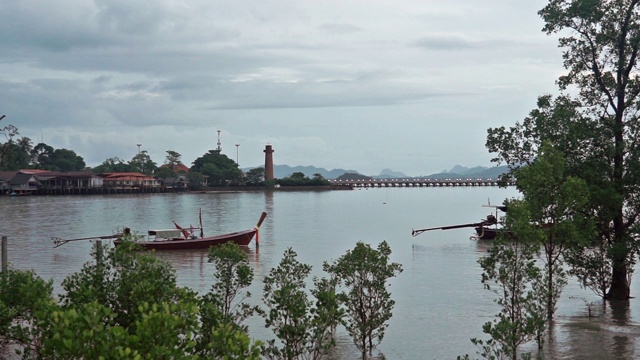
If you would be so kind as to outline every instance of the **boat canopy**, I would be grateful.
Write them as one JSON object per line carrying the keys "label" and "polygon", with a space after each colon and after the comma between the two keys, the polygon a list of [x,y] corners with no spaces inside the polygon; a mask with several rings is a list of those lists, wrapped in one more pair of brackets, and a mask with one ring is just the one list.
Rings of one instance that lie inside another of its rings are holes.
{"label": "boat canopy", "polygon": [[147,235],[152,236],[158,238],[174,238],[181,237],[182,235],[181,231],[178,229],[163,229],[159,230],[149,230]]}

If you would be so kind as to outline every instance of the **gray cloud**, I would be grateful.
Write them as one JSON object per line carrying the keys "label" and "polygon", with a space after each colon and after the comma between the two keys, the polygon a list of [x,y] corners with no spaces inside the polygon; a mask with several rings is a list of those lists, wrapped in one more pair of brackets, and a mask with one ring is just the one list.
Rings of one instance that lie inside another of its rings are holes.
{"label": "gray cloud", "polygon": [[350,34],[363,31],[363,29],[354,25],[345,23],[326,23],[317,27],[322,31],[329,33],[327,34],[341,35]]}
{"label": "gray cloud", "polygon": [[481,48],[483,47],[483,42],[472,40],[460,35],[454,34],[444,34],[442,35],[437,35],[425,36],[415,41],[416,46],[432,50],[471,50]]}
{"label": "gray cloud", "polygon": [[536,13],[545,3],[541,0],[519,3],[461,1],[451,2],[428,2],[413,0],[394,2],[293,1],[289,0],[232,2],[211,0],[137,2],[125,0],[25,0],[0,3],[0,46],[0,114],[8,115],[4,122],[16,125],[24,137],[41,138],[54,147],[71,147],[93,167],[112,155],[130,160],[140,142],[157,162],[162,162],[167,149],[178,151],[186,164],[215,146],[217,130],[222,130],[224,144],[240,144],[242,166],[261,165],[265,142],[275,145],[277,163],[356,169],[369,174],[387,168],[418,175],[438,171],[454,165],[489,165],[483,139],[487,127],[507,124],[522,119],[534,105],[536,96],[554,90],[553,80],[563,71],[555,40],[540,33],[542,25]]}

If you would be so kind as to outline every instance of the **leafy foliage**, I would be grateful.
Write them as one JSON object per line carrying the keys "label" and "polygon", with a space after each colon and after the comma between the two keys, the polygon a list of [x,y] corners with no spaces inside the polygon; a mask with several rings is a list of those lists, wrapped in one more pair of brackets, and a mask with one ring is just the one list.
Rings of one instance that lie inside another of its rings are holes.
{"label": "leafy foliage", "polygon": [[167,179],[174,178],[177,176],[177,172],[172,168],[167,166],[162,166],[158,168],[157,168],[155,172],[155,177],[161,179]]}
{"label": "leafy foliage", "polygon": [[[330,300],[332,295],[330,287],[323,287],[312,293],[320,299],[314,305],[305,290],[306,286],[305,280],[311,272],[311,266],[298,262],[296,258],[297,254],[290,248],[285,251],[283,258],[277,267],[272,269],[264,280],[263,300],[268,309],[264,314],[266,327],[272,328],[282,345],[278,347],[275,340],[270,340],[263,354],[269,358],[280,359],[318,359],[336,344],[331,332],[335,327],[337,317],[330,315],[338,313],[335,307],[338,303]],[[329,309],[318,309],[323,305],[327,305]]]}
{"label": "leafy foliage", "polygon": [[77,171],[83,170],[86,165],[82,157],[78,156],[74,151],[66,149],[56,149],[44,143],[40,143],[35,146],[32,145],[32,141],[27,137],[21,137],[17,141],[13,138],[20,134],[17,129],[12,124],[0,129],[0,133],[4,134],[7,140],[4,144],[0,143],[0,170],[8,170],[15,171],[27,168],[36,168],[47,170],[64,172]]}
{"label": "leafy foliage", "polygon": [[215,151],[211,151],[206,154],[196,159],[193,163],[191,170],[199,172],[209,177],[209,183],[213,186],[225,186],[229,184],[240,184],[242,177],[242,171],[238,168],[238,164],[233,160],[229,158],[224,154],[220,154]]}
{"label": "leafy foliage", "polygon": [[[244,290],[253,281],[253,271],[248,263],[247,254],[234,243],[210,249],[209,259],[215,266],[215,282],[208,293],[201,297],[189,289],[177,286],[174,271],[167,263],[156,258],[153,252],[141,252],[135,245],[136,234],[127,233],[118,247],[104,246],[97,241],[92,248],[93,261],[84,265],[82,269],[64,279],[58,304],[52,298],[52,282],[45,282],[32,272],[12,270],[0,275],[0,351],[11,345],[24,359],[193,359],[204,358],[227,359],[259,359],[263,357],[278,359],[321,359],[335,346],[334,332],[345,314],[346,293],[337,294],[336,290],[341,282],[336,272],[329,278],[313,278],[314,288],[307,291],[305,286],[312,267],[297,261],[295,251],[288,249],[280,263],[264,280],[263,299],[267,307],[266,311],[243,301],[251,295]],[[389,300],[383,280],[370,283],[381,284],[383,291],[372,286],[363,288],[381,307],[368,309],[369,321],[388,321],[393,302]],[[256,313],[262,315],[267,326],[273,329],[277,338],[266,343],[251,340],[243,320]],[[370,268],[383,267],[393,274],[400,269],[399,265],[386,263],[390,251],[383,242],[378,250],[366,257]],[[390,273],[381,271],[385,280]],[[378,341],[383,338],[378,328]],[[384,311],[377,318],[375,311]]]}
{"label": "leafy foliage", "polygon": [[245,174],[245,183],[246,185],[255,186],[260,186],[265,185],[265,171],[264,167],[259,167],[251,169]]}
{"label": "leafy foliage", "polygon": [[54,358],[77,359],[86,358],[101,359],[117,359],[124,354],[128,354],[132,358],[141,358],[140,354],[133,351],[126,345],[129,341],[129,335],[124,328],[113,325],[114,314],[109,308],[94,301],[83,305],[78,308],[54,311],[45,319],[48,324],[39,355],[44,358]]}
{"label": "leafy foliage", "polygon": [[608,247],[604,241],[598,241],[587,247],[577,248],[572,248],[567,255],[568,260],[572,265],[571,274],[575,276],[582,287],[590,289],[597,295],[603,298],[607,298],[607,290],[610,288],[612,280],[612,273],[611,258],[607,255]]}
{"label": "leafy foliage", "polygon": [[[209,262],[213,263],[215,267],[214,277],[217,281],[213,284],[209,293],[212,298],[216,298],[215,302],[219,304],[223,322],[228,324],[235,323],[239,324],[255,311],[243,301],[252,296],[249,292],[242,290],[251,285],[254,276],[253,270],[249,264],[247,253],[234,243],[228,243],[222,245],[210,248],[209,255]],[[236,303],[238,299],[240,303]]]}
{"label": "leafy foliage", "polygon": [[152,305],[143,301],[138,307],[139,315],[135,325],[135,331],[132,335],[131,347],[148,359],[198,359],[193,350],[196,344],[196,337],[200,331],[198,320],[198,309],[195,303],[181,302],[170,304],[166,302],[157,302]]}
{"label": "leafy foliage", "polygon": [[[640,128],[637,109],[640,103],[640,74],[637,61],[640,37],[639,3],[634,0],[583,1],[563,0],[551,0],[539,13],[545,22],[544,31],[548,34],[560,34],[559,45],[564,49],[563,58],[567,73],[556,81],[562,94],[555,98],[547,94],[538,98],[538,108],[532,111],[524,121],[509,129],[502,127],[488,130],[487,148],[498,155],[494,161],[504,161],[514,169],[524,164],[531,164],[540,154],[542,143],[552,144],[566,158],[566,175],[583,180],[589,190],[587,214],[595,225],[597,233],[590,239],[591,259],[580,265],[593,267],[579,271],[583,276],[596,275],[598,279],[588,280],[584,283],[603,285],[600,271],[610,266],[611,272],[609,288],[603,297],[614,299],[628,299],[630,270],[635,263],[638,250],[638,234],[636,230],[640,212],[640,149],[637,145]],[[609,263],[594,263],[600,259]]]}
{"label": "leafy foliage", "polygon": [[32,271],[27,271],[8,269],[8,271],[0,273],[0,352],[10,346],[17,346],[20,352],[26,359],[37,351],[41,343],[43,330],[39,326],[43,315],[55,310],[56,306],[52,299],[53,285],[52,281],[45,281],[39,277]]}
{"label": "leafy foliage", "polygon": [[39,169],[64,172],[75,171],[79,171],[85,168],[85,163],[82,157],[78,156],[74,151],[66,149],[56,149],[44,143],[38,143],[33,149],[32,157],[35,165]]}
{"label": "leafy foliage", "polygon": [[383,338],[395,303],[387,289],[387,280],[402,272],[402,266],[397,263],[389,263],[389,257],[392,251],[385,240],[375,250],[365,243],[358,242],[353,250],[349,250],[332,264],[324,263],[324,269],[339,279],[340,284],[345,286],[346,290],[337,294],[338,299],[346,308],[346,316],[340,320],[353,339],[355,345],[361,352],[363,359],[372,355],[373,351]]}
{"label": "leafy foliage", "polygon": [[[10,145],[14,144],[13,139],[15,136],[20,135],[18,129],[13,125],[10,124],[0,128],[0,134],[4,136],[7,140],[3,143],[0,143],[0,169],[9,170],[16,170],[8,167],[4,164],[5,157],[10,150]],[[6,117],[3,114],[0,118],[0,121]]]}
{"label": "leafy foliage", "polygon": [[129,161],[130,170],[133,171],[148,175],[152,175],[157,169],[157,165],[151,158],[146,150],[142,150],[137,154],[133,157],[131,161]]}
{"label": "leafy foliage", "polygon": [[540,244],[543,253],[542,258],[545,264],[544,271],[545,280],[538,290],[544,294],[546,299],[542,307],[543,312],[550,319],[552,318],[562,289],[567,282],[567,275],[563,268],[566,258],[579,269],[577,260],[573,255],[577,249],[588,248],[590,244],[588,240],[597,237],[590,217],[583,215],[588,213],[589,191],[585,180],[568,175],[567,165],[562,153],[545,142],[541,148],[539,157],[528,166],[514,171],[518,179],[517,186],[522,194],[522,199],[509,203],[507,215],[517,238]]}
{"label": "leafy foliage", "polygon": [[12,139],[1,145],[0,150],[0,170],[8,170],[15,171],[21,169],[29,168],[32,164],[31,160],[32,152],[32,145],[31,140],[27,137],[22,137],[16,141]]}
{"label": "leafy foliage", "polygon": [[125,161],[116,157],[112,157],[114,158],[109,158],[105,160],[102,164],[97,166],[98,167],[93,168],[93,171],[98,174],[104,173],[117,172],[132,172],[136,169],[130,164],[123,162]]}
{"label": "leafy foliage", "polygon": [[330,185],[330,182],[322,177],[322,175],[318,173],[314,175],[314,177],[310,179],[301,172],[293,172],[290,176],[279,179],[276,180],[276,183],[282,186],[323,186]]}
{"label": "leafy foliage", "polygon": [[[15,345],[23,358],[60,359],[164,359],[196,359],[202,354],[222,359],[259,359],[262,342],[252,343],[246,332],[229,317],[214,327],[201,327],[199,306],[202,302],[190,290],[176,286],[173,271],[168,264],[156,259],[152,253],[139,253],[131,241],[116,248],[94,246],[93,255],[95,262],[86,264],[80,272],[72,275],[63,281],[64,293],[60,295],[61,307],[52,300],[52,283],[44,281],[31,272],[11,270],[1,275],[0,287],[0,346]],[[197,352],[198,343],[206,350]]]}
{"label": "leafy foliage", "polygon": [[488,256],[478,260],[483,269],[482,282],[487,290],[494,292],[498,297],[494,300],[500,307],[500,311],[494,320],[483,325],[483,332],[490,335],[498,350],[511,359],[517,359],[518,347],[522,344],[534,339],[544,321],[535,307],[536,301],[536,293],[530,285],[540,281],[540,271],[535,264],[534,254],[537,250],[537,244],[520,240],[516,238],[515,240],[497,239]]}
{"label": "leafy foliage", "polygon": [[213,358],[217,359],[232,360],[258,360],[262,359],[261,352],[263,345],[261,341],[252,342],[247,333],[232,325],[224,324],[220,324],[218,327],[213,329],[210,337],[211,341],[207,345],[207,354],[217,354]]}
{"label": "leafy foliage", "polygon": [[199,350],[203,356],[222,356],[226,353],[216,353],[220,348],[209,348],[208,344],[215,342],[214,336],[223,336],[242,337],[242,333],[246,334],[248,330],[241,322],[256,312],[257,308],[245,302],[251,295],[246,289],[253,282],[253,270],[248,263],[247,254],[237,245],[233,243],[229,243],[210,248],[208,258],[215,266],[214,277],[216,281],[212,286],[209,292],[202,297],[200,303],[202,328],[205,330],[199,340]]}
{"label": "leafy foliage", "polygon": [[45,358],[88,359],[120,359],[124,358],[137,359],[197,359],[192,350],[195,345],[194,339],[199,332],[197,307],[188,303],[169,304],[165,303],[150,305],[146,303],[140,304],[137,310],[138,320],[133,332],[115,324],[115,315],[107,306],[94,302],[60,311],[54,311],[47,320],[48,326],[40,351],[40,356]]}
{"label": "leafy foliage", "polygon": [[61,303],[65,309],[96,301],[110,308],[115,315],[115,324],[127,328],[134,328],[139,315],[138,308],[139,304],[146,303],[152,304],[165,302],[172,304],[182,301],[195,302],[195,294],[187,288],[181,288],[176,285],[175,271],[168,263],[160,261],[151,253],[137,253],[134,242],[126,242],[112,250],[108,247],[101,247],[94,244],[93,255],[97,262],[85,264],[80,272],[72,274],[63,281],[62,286],[66,293],[60,295]]}
{"label": "leafy foliage", "polygon": [[168,165],[172,169],[174,169],[176,165],[178,165],[182,164],[181,158],[182,156],[181,154],[175,151],[171,150],[167,150],[166,153],[165,161],[164,163]]}
{"label": "leafy foliage", "polygon": [[50,170],[54,170],[64,172],[79,171],[84,169],[86,165],[82,157],[78,156],[73,150],[63,149],[55,149],[52,155],[49,159],[49,164],[39,167],[42,169]]}

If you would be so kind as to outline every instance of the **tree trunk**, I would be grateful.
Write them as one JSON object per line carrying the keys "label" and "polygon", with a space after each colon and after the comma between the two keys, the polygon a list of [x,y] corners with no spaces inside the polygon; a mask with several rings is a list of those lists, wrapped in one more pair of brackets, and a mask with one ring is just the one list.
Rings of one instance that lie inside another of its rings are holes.
{"label": "tree trunk", "polygon": [[547,320],[550,321],[553,319],[554,312],[553,299],[555,288],[554,290],[553,283],[553,267],[551,261],[551,256],[548,256],[548,262],[547,269],[548,273],[547,284],[548,288],[547,301]]}
{"label": "tree trunk", "polygon": [[[624,222],[624,199],[629,197],[625,194],[624,185],[624,176],[625,168],[624,159],[627,154],[624,138],[625,130],[624,114],[626,110],[625,82],[620,82],[617,87],[617,107],[615,115],[615,124],[613,128],[614,139],[613,176],[614,187],[621,200],[617,201],[614,208],[613,226],[612,265],[612,281],[611,286],[607,295],[607,299],[614,300],[625,300],[629,299],[630,291],[627,274],[627,262],[628,248],[626,242]],[[619,53],[621,57],[625,55],[624,41],[619,41]],[[621,73],[624,69],[618,68],[618,79],[620,79]],[[626,33],[621,34],[621,39],[626,39]]]}
{"label": "tree trunk", "polygon": [[627,268],[624,259],[614,259],[613,263],[612,272],[612,279],[611,286],[607,294],[606,299],[613,300],[628,300],[630,297],[630,289],[629,285],[627,281]]}
{"label": "tree trunk", "polygon": [[618,206],[619,210],[613,221],[614,227],[614,233],[613,244],[610,250],[612,262],[612,272],[611,285],[606,297],[606,299],[613,300],[628,300],[630,297],[630,285],[628,282],[627,259],[629,251],[625,240],[623,222],[623,217],[622,206]]}
{"label": "tree trunk", "polygon": [[622,211],[620,210],[614,220],[614,235],[613,244],[611,249],[612,259],[612,273],[611,286],[606,298],[610,300],[628,300],[630,297],[630,285],[628,282],[627,259],[628,251],[625,241],[622,218],[623,220]]}

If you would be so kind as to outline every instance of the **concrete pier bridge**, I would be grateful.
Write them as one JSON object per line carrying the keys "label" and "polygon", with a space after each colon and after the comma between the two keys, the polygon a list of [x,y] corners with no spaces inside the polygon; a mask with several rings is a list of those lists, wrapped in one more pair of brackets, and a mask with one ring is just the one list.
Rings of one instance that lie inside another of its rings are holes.
{"label": "concrete pier bridge", "polygon": [[[334,185],[350,185],[355,188],[362,187],[360,188],[378,187],[382,188],[389,187],[450,187],[463,186],[467,187],[474,186],[498,186],[498,180],[490,178],[479,178],[473,179],[469,178],[463,179],[459,178],[453,179],[414,178],[381,178],[379,179],[358,179],[344,180],[330,179],[329,181]],[[510,186],[515,185],[515,180],[510,180],[507,185]]]}

